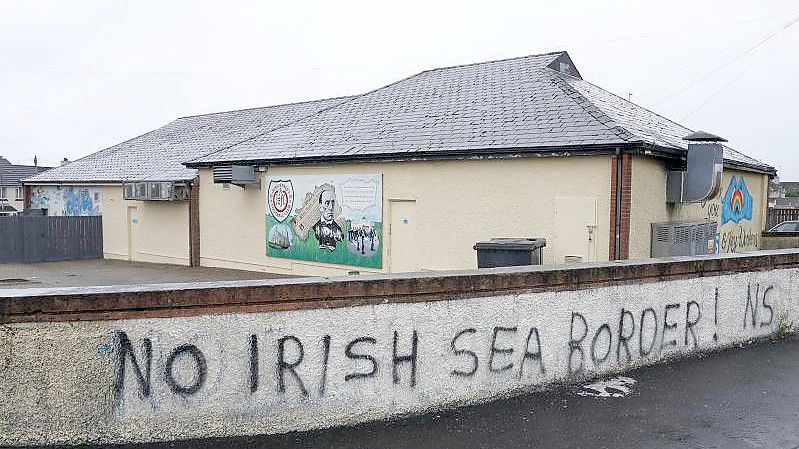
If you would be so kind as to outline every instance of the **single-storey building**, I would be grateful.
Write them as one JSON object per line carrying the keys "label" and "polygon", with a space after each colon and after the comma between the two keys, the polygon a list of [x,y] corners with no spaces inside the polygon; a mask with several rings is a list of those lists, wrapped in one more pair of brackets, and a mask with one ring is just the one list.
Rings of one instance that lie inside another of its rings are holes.
{"label": "single-storey building", "polygon": [[[497,237],[545,237],[544,263],[642,258],[670,253],[670,248],[691,243],[694,252],[731,252],[757,249],[765,218],[768,184],[776,169],[723,145],[717,136],[693,131],[583,80],[566,51],[430,70],[342,102],[303,119],[187,162],[188,167],[199,170],[200,261],[202,265],[306,275],[337,275],[352,272],[389,272],[476,268],[475,243]],[[696,145],[695,160],[705,160],[704,173],[695,174],[688,148]],[[704,196],[691,194],[698,175],[706,185]]]}
{"label": "single-storey building", "polygon": [[[768,184],[776,169],[724,145],[717,136],[693,131],[585,81],[565,51],[426,71],[358,96],[181,118],[163,127],[25,181],[28,207],[48,208],[56,214],[99,214],[103,216],[104,257],[306,275],[476,268],[475,243],[497,237],[544,237],[543,263],[556,263],[641,258],[672,254],[757,250],[765,221]],[[78,208],[62,207],[72,197]]]}
{"label": "single-storey building", "polygon": [[198,216],[198,195],[197,170],[182,166],[183,161],[204,155],[302,118],[343,101],[347,97],[217,113],[180,118],[162,127],[67,164],[24,180],[27,208],[47,209],[48,215],[101,215],[103,225],[103,251],[104,258],[187,265],[199,265]]}

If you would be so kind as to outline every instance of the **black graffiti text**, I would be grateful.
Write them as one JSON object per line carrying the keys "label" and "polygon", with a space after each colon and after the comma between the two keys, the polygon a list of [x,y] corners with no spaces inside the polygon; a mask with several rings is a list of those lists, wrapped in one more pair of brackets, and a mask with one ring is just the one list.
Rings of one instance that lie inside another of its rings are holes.
{"label": "black graffiti text", "polygon": [[[467,328],[456,332],[450,342],[450,350],[453,356],[454,367],[450,372],[451,376],[468,378],[474,376],[481,367],[481,358],[473,348],[480,346],[480,341],[488,341],[488,355],[484,355],[483,366],[487,373],[494,374],[513,371],[519,379],[534,373],[541,374],[546,373],[542,355],[542,344],[540,334],[536,327],[521,329],[515,326],[495,326],[488,332],[479,332],[474,328]],[[518,346],[513,344],[524,336],[523,344]]]}
{"label": "black graffiti text", "polygon": [[685,303],[668,303],[662,309],[646,308],[639,313],[622,308],[613,322],[590,323],[584,314],[572,311],[569,329],[568,354],[568,373],[579,374],[585,371],[589,362],[595,369],[610,361],[614,361],[619,364],[628,363],[636,356],[641,358],[658,355],[663,351],[680,345],[695,348],[699,346],[696,329],[702,317],[701,305],[693,300]]}
{"label": "black graffiti text", "polygon": [[762,286],[758,283],[754,285],[750,283],[747,289],[747,297],[743,320],[743,328],[745,329],[750,326],[753,328],[770,326],[774,320],[774,307],[769,301],[768,295],[773,289],[773,285]]}

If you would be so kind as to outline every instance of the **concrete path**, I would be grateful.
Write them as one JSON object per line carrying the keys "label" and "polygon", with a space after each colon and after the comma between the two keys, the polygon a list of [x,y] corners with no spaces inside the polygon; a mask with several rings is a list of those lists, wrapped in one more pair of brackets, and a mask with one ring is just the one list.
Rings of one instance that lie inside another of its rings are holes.
{"label": "concrete path", "polygon": [[29,263],[0,263],[0,288],[23,288],[68,287],[103,285],[119,285],[149,283],[167,283],[227,280],[246,280],[285,277],[275,274],[204,267],[194,267],[113,260],[82,260],[76,261]]}
{"label": "concrete path", "polygon": [[734,349],[699,359],[693,359],[633,371],[608,383],[560,388],[555,391],[518,397],[441,413],[388,422],[372,423],[354,427],[282,435],[125,446],[150,449],[183,448],[394,448],[659,448],[799,448],[799,341],[760,344],[743,349]]}

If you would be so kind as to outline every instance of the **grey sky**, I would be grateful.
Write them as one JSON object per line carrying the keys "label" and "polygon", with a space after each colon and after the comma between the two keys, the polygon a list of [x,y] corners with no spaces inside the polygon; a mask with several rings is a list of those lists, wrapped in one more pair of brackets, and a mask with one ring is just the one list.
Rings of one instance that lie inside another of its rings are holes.
{"label": "grey sky", "polygon": [[774,34],[799,15],[796,1],[543,2],[455,1],[350,2],[112,1],[0,1],[0,153],[12,161],[30,163],[36,153],[41,164],[55,164],[63,157],[75,159],[153,129],[181,116],[362,93],[426,69],[566,49],[586,80],[632,100],[691,128],[707,130],[730,139],[731,146],[777,167],[782,180],[799,180],[799,160],[795,135],[799,122],[799,24]]}

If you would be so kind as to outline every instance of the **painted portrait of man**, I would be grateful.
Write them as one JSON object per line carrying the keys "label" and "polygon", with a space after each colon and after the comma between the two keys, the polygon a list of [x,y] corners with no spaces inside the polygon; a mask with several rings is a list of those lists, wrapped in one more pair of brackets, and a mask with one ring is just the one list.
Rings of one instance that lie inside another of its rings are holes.
{"label": "painted portrait of man", "polygon": [[338,242],[343,241],[343,231],[336,221],[334,220],[335,216],[336,196],[334,187],[330,186],[322,191],[319,197],[320,220],[312,227],[319,244],[319,248],[327,250],[334,251]]}

